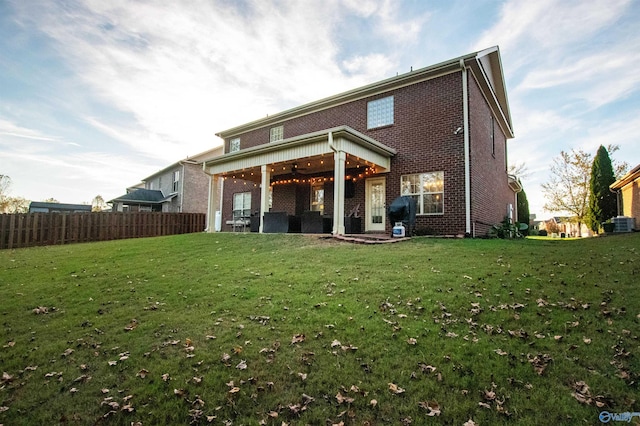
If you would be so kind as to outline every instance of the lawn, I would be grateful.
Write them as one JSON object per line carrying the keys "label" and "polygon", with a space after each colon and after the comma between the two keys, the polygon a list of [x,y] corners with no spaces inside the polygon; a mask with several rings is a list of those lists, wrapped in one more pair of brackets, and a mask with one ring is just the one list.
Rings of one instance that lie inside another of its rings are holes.
{"label": "lawn", "polygon": [[201,234],[0,251],[0,424],[140,425],[173,424],[253,425],[414,424],[490,425],[599,424],[599,413],[640,412],[639,390],[640,278],[640,234],[576,240],[453,240],[421,238],[390,245],[355,245],[299,235],[245,234]]}

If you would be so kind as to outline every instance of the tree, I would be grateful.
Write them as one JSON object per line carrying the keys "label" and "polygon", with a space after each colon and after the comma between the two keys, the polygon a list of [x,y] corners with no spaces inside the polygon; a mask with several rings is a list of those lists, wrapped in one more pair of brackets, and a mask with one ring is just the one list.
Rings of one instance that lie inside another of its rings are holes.
{"label": "tree", "polygon": [[0,174],[0,213],[8,213],[8,209],[10,198],[7,194],[8,194],[8,190],[11,184],[11,180],[9,176]]}
{"label": "tree", "polygon": [[[517,218],[517,222],[522,223],[529,225],[530,219],[529,203],[524,189],[517,193],[517,212],[518,216]],[[529,231],[525,231],[524,234],[527,235]]]}
{"label": "tree", "polygon": [[92,211],[95,212],[100,212],[106,209],[107,205],[104,199],[101,195],[97,195],[92,201]]}
{"label": "tree", "polygon": [[550,169],[550,180],[542,185],[547,201],[543,207],[547,210],[553,212],[569,212],[580,228],[588,213],[589,185],[592,155],[581,150],[572,149],[571,152],[561,151],[560,156],[555,158]]}
{"label": "tree", "polygon": [[590,228],[595,232],[599,231],[602,223],[616,215],[617,211],[617,200],[616,195],[609,190],[609,186],[616,180],[611,160],[607,149],[601,144],[593,161],[590,178],[589,211],[587,218],[587,222]]}

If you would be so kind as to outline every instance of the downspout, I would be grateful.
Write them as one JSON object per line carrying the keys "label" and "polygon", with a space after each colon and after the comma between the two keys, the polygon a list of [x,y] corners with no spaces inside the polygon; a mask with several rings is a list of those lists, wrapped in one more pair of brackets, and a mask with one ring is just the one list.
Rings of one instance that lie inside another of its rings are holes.
{"label": "downspout", "polygon": [[471,202],[470,179],[470,151],[469,128],[468,85],[468,80],[467,71],[463,59],[460,59],[460,66],[462,70],[463,111],[463,122],[464,129],[463,133],[464,141],[464,169],[465,175],[464,179],[465,185],[465,211],[466,233],[470,236],[472,231],[471,226]]}
{"label": "downspout", "polygon": [[617,190],[615,190],[611,188],[609,188],[609,191],[616,194],[616,202],[617,212],[617,216],[622,216],[621,213],[621,202],[620,198],[621,190],[623,189]]}

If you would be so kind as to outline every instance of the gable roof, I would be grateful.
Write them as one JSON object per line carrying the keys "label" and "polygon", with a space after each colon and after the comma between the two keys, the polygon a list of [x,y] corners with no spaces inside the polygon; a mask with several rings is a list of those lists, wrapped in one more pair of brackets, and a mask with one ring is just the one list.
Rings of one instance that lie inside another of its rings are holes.
{"label": "gable roof", "polygon": [[501,60],[498,45],[490,48],[465,55],[358,88],[303,105],[216,133],[216,135],[224,139],[259,128],[273,125],[314,112],[323,110],[360,99],[438,77],[447,74],[460,71],[464,68],[471,70],[489,104],[494,111],[498,122],[509,139],[514,137]]}
{"label": "gable roof", "polygon": [[133,191],[109,201],[109,203],[117,202],[121,202],[125,204],[160,204],[173,198],[178,194],[171,194],[165,198],[161,190],[137,189]]}
{"label": "gable roof", "polygon": [[218,146],[190,157],[189,156],[162,169],[155,172],[142,180],[142,182],[147,182],[151,180],[155,177],[162,174],[166,173],[171,170],[186,164],[201,165],[205,161],[218,156],[222,155],[223,151],[223,146]]}
{"label": "gable roof", "polygon": [[610,186],[611,189],[621,189],[628,184],[639,178],[640,178],[640,164],[639,164],[629,172],[621,178],[617,180],[612,184]]}

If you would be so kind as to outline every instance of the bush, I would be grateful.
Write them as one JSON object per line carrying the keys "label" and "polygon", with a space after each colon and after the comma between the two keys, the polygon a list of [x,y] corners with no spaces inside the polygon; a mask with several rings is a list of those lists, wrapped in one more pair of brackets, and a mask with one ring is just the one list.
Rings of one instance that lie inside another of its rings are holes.
{"label": "bush", "polygon": [[538,233],[539,236],[547,236],[548,234],[546,230],[539,230]]}
{"label": "bush", "polygon": [[527,228],[529,227],[520,226],[519,222],[513,223],[506,215],[502,222],[493,226],[489,231],[489,236],[493,238],[509,239],[512,238],[523,238],[523,235],[521,231],[522,228]]}

